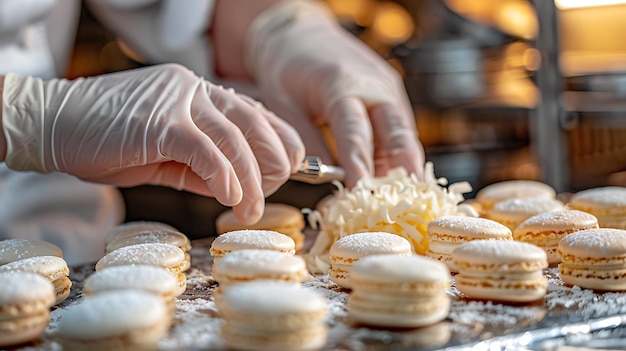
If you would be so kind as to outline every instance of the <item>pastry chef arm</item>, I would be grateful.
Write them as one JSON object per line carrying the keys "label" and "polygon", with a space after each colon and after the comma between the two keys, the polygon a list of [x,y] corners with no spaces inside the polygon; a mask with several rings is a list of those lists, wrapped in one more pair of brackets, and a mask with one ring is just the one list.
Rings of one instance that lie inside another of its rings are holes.
{"label": "pastry chef arm", "polygon": [[339,26],[334,17],[319,1],[284,0],[190,0],[188,6],[179,6],[177,0],[89,0],[90,7],[103,23],[150,63],[169,62],[182,63],[200,75],[216,74],[219,78],[232,83],[253,82],[255,93],[272,111],[295,127],[303,139],[309,155],[319,155],[326,164],[337,164],[346,170],[346,184],[350,186],[363,175],[384,174],[391,168],[402,165],[410,172],[422,175],[424,164],[423,148],[418,139],[412,110],[400,76],[392,67],[366,45]]}
{"label": "pastry chef arm", "polygon": [[[418,140],[414,117],[402,80],[398,73],[376,53],[341,27],[333,16],[320,2],[303,0],[264,1],[273,5],[262,11],[248,25],[235,20],[245,7],[235,3],[257,3],[257,1],[229,0],[217,2],[212,30],[218,73],[234,75],[238,73],[249,76],[260,90],[260,98],[271,110],[294,126],[303,138],[309,155],[320,155],[324,163],[333,164],[333,148],[336,149],[336,162],[346,170],[346,184],[351,187],[361,177],[367,175],[385,175],[389,169],[401,166],[421,177],[424,165],[423,147]],[[232,59],[235,43],[241,43],[236,49],[243,56],[243,62]],[[332,141],[328,144],[319,126],[328,126]],[[232,38],[233,33],[245,38]],[[236,27],[243,25],[246,31]]]}
{"label": "pastry chef arm", "polygon": [[233,206],[236,215],[245,223],[256,222],[263,212],[264,197],[277,189],[300,165],[304,156],[304,148],[295,130],[251,99],[203,80],[182,66],[169,64],[76,80],[53,79],[48,81],[11,74],[3,77],[0,154],[8,166],[14,170],[47,173],[56,171],[68,173],[88,181],[124,186],[147,184],[163,185],[215,198],[226,206]]}

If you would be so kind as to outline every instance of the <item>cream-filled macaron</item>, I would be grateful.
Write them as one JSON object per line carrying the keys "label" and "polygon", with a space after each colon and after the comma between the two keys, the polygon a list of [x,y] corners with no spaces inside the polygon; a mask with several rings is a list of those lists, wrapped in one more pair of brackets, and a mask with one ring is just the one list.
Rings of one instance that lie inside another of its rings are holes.
{"label": "cream-filled macaron", "polygon": [[59,321],[56,336],[64,351],[71,350],[155,350],[159,340],[165,336],[171,323],[171,315],[161,298],[149,292],[138,290],[116,290],[86,297],[78,303],[67,308]]}
{"label": "cream-filled macaron", "polygon": [[184,252],[179,248],[173,245],[158,243],[148,243],[144,244],[138,244],[120,248],[102,257],[95,265],[95,270],[98,271],[114,266],[137,265],[151,265],[163,268],[173,273],[176,277],[179,284],[186,284],[186,277],[182,270],[187,265]]}
{"label": "cream-filled macaron", "polygon": [[1,272],[0,279],[0,347],[15,345],[36,339],[46,328],[50,320],[50,308],[55,300],[54,288],[50,281],[36,273],[24,272]]}
{"label": "cream-filled macaron", "polygon": [[236,283],[255,280],[275,280],[300,284],[308,277],[308,272],[306,267],[306,263],[301,256],[288,254],[271,250],[251,249],[235,250],[227,254],[214,264],[213,269],[213,277],[219,284],[220,290]]}
{"label": "cream-filled macaron", "polygon": [[2,265],[15,261],[27,258],[39,256],[50,256],[63,257],[63,252],[59,247],[49,242],[38,240],[14,238],[16,239],[8,239],[0,241],[0,265]]}
{"label": "cream-filled macaron", "polygon": [[254,224],[250,225],[246,225],[240,222],[235,216],[233,210],[228,210],[220,214],[216,220],[216,225],[217,233],[221,234],[237,230],[249,229],[252,230],[269,230],[278,232],[288,236],[294,240],[295,250],[300,251],[303,247],[305,237],[302,231],[305,226],[305,222],[303,214],[298,208],[286,204],[276,203],[266,203],[262,218]]}
{"label": "cream-filled macaron", "polygon": [[605,291],[626,291],[626,230],[611,228],[597,228],[579,231],[568,235],[561,239],[558,245],[558,254],[563,262],[559,264],[559,276],[567,284],[579,286],[583,288]]}
{"label": "cream-filled macaron", "polygon": [[557,247],[560,240],[566,235],[582,230],[594,228],[598,228],[598,222],[596,217],[586,212],[575,210],[562,210],[551,212],[544,212],[529,218],[517,226],[513,233],[513,238],[516,240],[530,243],[540,247],[545,251],[551,264],[561,262],[560,258],[557,253]]}
{"label": "cream-filled macaron", "polygon": [[215,301],[219,314],[224,320],[221,330],[221,334],[226,344],[233,349],[252,350],[273,350],[280,351],[317,350],[322,348],[326,343],[328,332],[326,321],[328,310],[328,304],[325,298],[314,290],[285,282],[273,281],[251,281],[233,285],[222,293],[216,296]]}
{"label": "cream-filled macaron", "polygon": [[385,254],[400,255],[412,255],[413,253],[410,242],[401,236],[385,232],[365,232],[348,235],[338,240],[329,248],[330,261],[331,265],[328,273],[331,281],[345,288],[350,288],[350,272],[352,265],[362,258],[371,255]]}
{"label": "cream-filled macaron", "polygon": [[537,214],[547,212],[563,210],[565,207],[563,203],[556,199],[545,199],[525,198],[523,199],[515,199],[505,200],[496,204],[484,214],[484,217],[498,222],[507,226],[513,231],[523,221]]}
{"label": "cream-filled macaron", "polygon": [[452,254],[453,264],[458,270],[458,274],[454,276],[457,289],[470,298],[491,300],[507,302],[529,302],[541,299],[545,296],[547,290],[548,282],[543,273],[543,269],[548,267],[547,256],[544,250],[532,244],[510,240],[476,240],[464,244],[455,249]]}
{"label": "cream-filled macaron", "polygon": [[427,228],[427,235],[429,242],[429,247],[424,256],[426,256],[446,263],[453,272],[457,272],[452,265],[451,254],[454,249],[463,243],[475,240],[491,239],[498,240],[512,240],[512,235],[511,230],[504,225],[495,221],[489,219],[461,216],[443,216],[429,222]]}
{"label": "cream-filled macaron", "polygon": [[222,234],[215,238],[210,247],[210,253],[213,257],[214,263],[218,261],[223,256],[230,252],[243,249],[257,249],[272,250],[290,254],[295,254],[295,242],[288,236],[278,232],[270,230],[249,230],[238,230],[232,231]]}
{"label": "cream-filled macaron", "polygon": [[189,251],[191,248],[191,244],[189,238],[185,235],[177,231],[167,230],[160,230],[154,229],[132,234],[128,233],[117,237],[110,241],[105,250],[105,255],[119,248],[138,244],[149,243],[160,243],[173,245],[178,247],[185,252],[185,256],[187,265],[181,270],[185,271],[189,269],[191,264],[191,257]]}
{"label": "cream-filled macaron", "polygon": [[85,295],[95,295],[104,292],[115,290],[137,289],[150,292],[162,298],[166,304],[173,304],[175,298],[181,295],[185,291],[186,285],[180,283],[172,273],[165,269],[160,267],[148,265],[127,265],[125,266],[115,266],[94,272],[85,281],[83,287]]}
{"label": "cream-filled macaron", "polygon": [[69,296],[72,284],[72,282],[69,277],[69,267],[64,259],[56,256],[37,256],[16,261],[0,266],[0,272],[8,272],[12,271],[23,272],[30,272],[38,274],[46,278],[53,284],[55,293],[55,305],[63,301]]}
{"label": "cream-filled macaron", "polygon": [[382,327],[421,327],[434,324],[443,320],[447,317],[450,309],[450,297],[445,293],[450,286],[450,272],[444,263],[428,258],[419,256],[374,255],[363,258],[353,265],[351,272],[351,281],[352,291],[348,299],[348,311],[351,319],[359,323]]}
{"label": "cream-filled macaron", "polygon": [[608,186],[589,189],[577,192],[572,196],[567,204],[568,208],[587,212],[593,214],[598,220],[599,226],[605,228],[609,228],[626,229],[626,187]]}
{"label": "cream-filled macaron", "polygon": [[133,235],[139,233],[147,231],[156,230],[174,231],[178,231],[177,229],[170,225],[164,223],[153,221],[133,221],[131,222],[124,223],[115,227],[108,232],[105,237],[105,247],[112,241],[118,237],[129,235]]}
{"label": "cream-filled macaron", "polygon": [[547,184],[538,181],[530,180],[510,180],[494,183],[486,186],[479,190],[476,195],[476,199],[481,205],[484,210],[489,210],[497,203],[505,200],[522,198],[547,199],[553,199],[557,196],[555,190]]}

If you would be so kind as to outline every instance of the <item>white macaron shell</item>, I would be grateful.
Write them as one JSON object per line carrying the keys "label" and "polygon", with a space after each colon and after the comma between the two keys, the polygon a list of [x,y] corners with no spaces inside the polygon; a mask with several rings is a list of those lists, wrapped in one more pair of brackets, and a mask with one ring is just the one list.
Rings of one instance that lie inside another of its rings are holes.
{"label": "white macaron shell", "polygon": [[60,337],[82,340],[89,340],[123,335],[132,330],[149,327],[159,323],[167,316],[166,308],[163,300],[153,294],[137,290],[118,290],[87,297],[79,303],[74,305],[67,309],[60,319],[58,327],[58,333]]}
{"label": "white macaron shell", "polygon": [[306,270],[306,263],[302,257],[288,254],[279,251],[255,249],[245,249],[231,252],[227,254],[217,262],[216,261],[214,270],[223,274],[242,277],[246,276],[255,276],[259,274],[280,274],[301,272]]}
{"label": "white macaron shell", "polygon": [[139,289],[149,291],[160,295],[170,293],[178,288],[178,282],[176,276],[169,271],[161,267],[146,265],[128,265],[126,266],[114,266],[95,272],[86,279],[84,284],[84,288],[87,293],[92,294],[99,293],[105,291],[123,289]]}
{"label": "white macaron shell", "polygon": [[295,253],[295,243],[293,239],[286,235],[270,230],[236,230],[219,235],[213,242],[211,246],[212,251],[216,250],[229,251],[244,249],[265,249],[272,250],[287,251],[291,253]]}
{"label": "white macaron shell", "polygon": [[34,303],[43,302],[52,304],[55,295],[53,286],[50,281],[38,274],[29,272],[2,272],[0,275],[0,300],[0,306],[28,303]]}
{"label": "white macaron shell", "polygon": [[415,255],[409,256],[383,255],[375,255],[363,258],[354,264],[351,271],[351,278],[354,280],[358,279],[369,280],[374,279],[379,282],[390,283],[448,283],[450,278],[450,272],[448,268],[444,263],[428,258]]}
{"label": "white macaron shell", "polygon": [[488,185],[478,191],[476,198],[479,202],[492,204],[505,199],[516,198],[554,198],[556,194],[555,190],[547,184],[531,180],[512,180],[508,181],[504,181]]}
{"label": "white macaron shell", "polygon": [[354,258],[358,258],[369,255],[376,254],[407,254],[411,253],[411,245],[408,240],[398,235],[384,232],[365,232],[348,235],[335,242],[330,248],[329,252],[332,260],[338,258],[347,259]]}
{"label": "white macaron shell", "polygon": [[626,230],[607,228],[595,228],[580,231],[567,235],[561,239],[558,246],[559,252],[569,255],[573,255],[583,257],[607,259],[614,258],[626,257]]}
{"label": "white macaron shell", "polygon": [[185,259],[185,255],[184,251],[177,247],[172,245],[159,243],[148,243],[144,244],[140,244],[124,247],[111,252],[99,260],[96,264],[96,270],[100,270],[110,266],[140,264],[154,265],[166,268],[174,267],[182,264]]}
{"label": "white macaron shell", "polygon": [[598,225],[597,217],[589,213],[577,210],[561,210],[559,211],[544,212],[533,216],[524,221],[516,228],[515,232],[521,235],[526,231],[554,231],[575,230],[591,228]]}
{"label": "white macaron shell", "polygon": [[63,257],[62,250],[54,244],[47,242],[38,240],[22,239],[16,238],[14,239],[0,240],[0,265],[2,265],[15,261],[27,258],[39,256],[52,256]]}
{"label": "white macaron shell", "polygon": [[164,223],[152,221],[135,221],[131,222],[128,222],[117,226],[108,232],[105,238],[105,244],[109,243],[116,238],[128,235],[132,235],[140,233],[147,231],[156,230],[162,230],[177,231],[176,228]]}
{"label": "white macaron shell", "polygon": [[286,314],[299,313],[314,312],[328,309],[327,302],[320,294],[313,290],[306,288],[294,285],[290,283],[277,281],[251,281],[241,283],[234,285],[224,292],[222,296],[222,304],[225,304],[234,311],[243,312],[255,315],[277,316]]}
{"label": "white macaron shell", "polygon": [[52,281],[53,281],[66,276],[69,274],[69,269],[65,260],[62,258],[55,256],[37,256],[16,261],[0,266],[0,272],[14,271],[23,272],[31,272],[36,273],[45,277]]}
{"label": "white macaron shell", "polygon": [[605,210],[609,213],[623,213],[626,206],[626,187],[608,186],[579,191],[573,195],[568,204],[572,207],[578,209],[598,209]]}
{"label": "white macaron shell", "polygon": [[118,237],[111,241],[106,247],[107,252],[110,252],[120,248],[143,243],[162,243],[176,246],[186,251],[190,249],[190,245],[188,237],[179,232],[160,230],[153,230],[155,231],[144,232],[134,235],[130,235]]}
{"label": "white macaron shell", "polygon": [[547,256],[544,250],[534,245],[522,242],[509,240],[476,240],[465,243],[461,245],[452,252],[453,262],[476,264],[493,264],[502,265],[513,264],[523,262],[537,262],[546,261],[547,266]]}
{"label": "white macaron shell", "polygon": [[[493,238],[498,237],[507,238],[511,238],[511,232],[509,228],[498,222],[484,218],[478,218],[462,216],[444,216],[433,220],[427,225],[427,230],[429,234],[437,234],[448,237],[450,241],[458,242],[459,237],[467,237],[468,239]],[[439,240],[444,240],[446,237],[438,237]]]}

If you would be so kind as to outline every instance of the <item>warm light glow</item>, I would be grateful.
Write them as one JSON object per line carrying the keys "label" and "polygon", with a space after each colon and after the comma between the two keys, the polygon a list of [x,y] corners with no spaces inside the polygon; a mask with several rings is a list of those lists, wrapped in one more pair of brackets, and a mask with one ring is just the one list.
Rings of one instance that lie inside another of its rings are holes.
{"label": "warm light glow", "polygon": [[347,18],[352,20],[359,25],[366,27],[370,25],[372,13],[376,4],[373,0],[325,0],[325,2],[333,13],[340,18]]}
{"label": "warm light glow", "polygon": [[527,1],[512,1],[503,1],[497,11],[495,21],[498,27],[506,32],[528,40],[536,37],[538,30],[538,23],[533,6]]}
{"label": "warm light glow", "polygon": [[372,29],[379,39],[387,43],[399,43],[408,39],[412,34],[414,30],[414,25],[410,15],[405,8],[397,4],[389,2],[384,2],[377,8],[374,19]]}
{"label": "warm light glow", "polygon": [[529,48],[524,51],[522,58],[523,62],[523,64],[527,70],[531,71],[535,71],[539,69],[540,67],[541,61],[540,54],[539,50],[533,48]]}
{"label": "warm light glow", "polygon": [[533,6],[529,0],[482,0],[478,1],[458,0],[447,0],[446,2],[450,8],[462,15],[477,21],[492,24],[499,28],[505,32],[525,39],[531,39],[535,38],[538,31],[538,25],[535,11]]}
{"label": "warm light glow", "polygon": [[562,10],[578,8],[603,6],[623,4],[626,3],[626,1],[622,0],[555,0],[556,7]]}

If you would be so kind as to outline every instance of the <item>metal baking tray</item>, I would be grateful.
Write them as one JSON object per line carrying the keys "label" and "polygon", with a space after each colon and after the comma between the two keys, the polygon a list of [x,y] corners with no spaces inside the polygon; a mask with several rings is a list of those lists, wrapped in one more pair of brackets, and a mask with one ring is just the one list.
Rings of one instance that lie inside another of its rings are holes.
{"label": "metal baking tray", "polygon": [[[467,299],[453,287],[449,291],[452,301],[450,314],[446,320],[429,327],[414,329],[377,329],[350,323],[346,306],[348,292],[331,283],[326,276],[317,277],[306,285],[327,296],[330,309],[328,341],[325,350],[332,351],[435,350],[537,350],[546,351],[588,349],[599,349],[626,350],[626,292],[608,292],[602,293],[565,285],[559,278],[557,268],[548,268],[545,272],[549,282],[548,292],[543,301],[529,304],[505,304]],[[212,260],[209,251],[210,240],[193,241],[191,253],[193,267],[187,272],[188,290],[178,298],[173,325],[169,333],[159,344],[159,350],[227,350],[220,337],[221,320],[214,305],[212,294],[217,285],[210,275]],[[69,299],[52,309],[50,325],[37,341],[11,349],[21,351],[62,350],[54,338],[55,329],[66,308],[82,300],[82,282],[93,270],[93,263],[72,268],[70,276],[74,284]]]}

